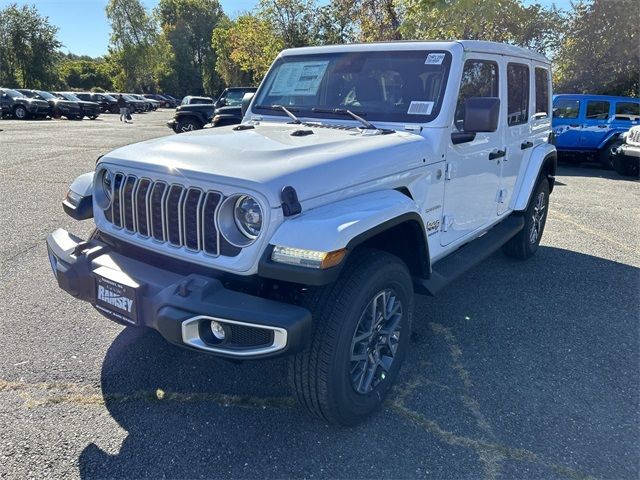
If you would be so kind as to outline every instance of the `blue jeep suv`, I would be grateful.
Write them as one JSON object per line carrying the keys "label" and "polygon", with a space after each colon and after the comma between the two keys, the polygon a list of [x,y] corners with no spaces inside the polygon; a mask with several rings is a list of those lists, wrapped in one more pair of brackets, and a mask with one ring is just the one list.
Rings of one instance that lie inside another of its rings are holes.
{"label": "blue jeep suv", "polygon": [[640,99],[628,97],[578,94],[560,94],[553,97],[553,114],[552,125],[555,136],[557,151],[566,159],[579,160],[596,160],[605,168],[609,169],[613,168],[613,159],[612,150],[615,151],[623,142],[619,135],[629,130],[632,126],[640,124]]}

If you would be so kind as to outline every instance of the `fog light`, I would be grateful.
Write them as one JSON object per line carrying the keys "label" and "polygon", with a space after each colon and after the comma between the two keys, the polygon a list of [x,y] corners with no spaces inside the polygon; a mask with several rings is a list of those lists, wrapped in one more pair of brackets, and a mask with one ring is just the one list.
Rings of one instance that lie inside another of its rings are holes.
{"label": "fog light", "polygon": [[224,329],[223,325],[216,321],[211,321],[210,324],[211,331],[214,336],[217,340],[222,341],[225,339],[226,335],[225,329]]}

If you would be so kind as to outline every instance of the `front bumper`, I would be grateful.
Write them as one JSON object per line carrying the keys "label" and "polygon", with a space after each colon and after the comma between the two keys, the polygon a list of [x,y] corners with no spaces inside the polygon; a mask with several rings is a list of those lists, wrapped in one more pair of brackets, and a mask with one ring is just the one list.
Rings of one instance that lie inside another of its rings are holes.
{"label": "front bumper", "polygon": [[[220,279],[197,274],[183,275],[147,264],[114,251],[110,246],[98,240],[83,241],[64,230],[58,229],[46,237],[50,262],[59,286],[74,297],[89,302],[107,318],[125,325],[147,326],[156,330],[168,341],[174,344],[228,358],[257,359],[294,353],[308,346],[311,330],[311,313],[302,307],[255,296],[225,288]],[[224,327],[225,339],[221,341],[211,334],[213,321]]]}
{"label": "front bumper", "polygon": [[618,154],[627,157],[632,157],[639,158],[640,156],[640,146],[631,145],[627,144],[622,144],[618,149]]}
{"label": "front bumper", "polygon": [[167,127],[174,131],[176,134],[177,132],[177,123],[178,123],[174,118],[166,123]]}

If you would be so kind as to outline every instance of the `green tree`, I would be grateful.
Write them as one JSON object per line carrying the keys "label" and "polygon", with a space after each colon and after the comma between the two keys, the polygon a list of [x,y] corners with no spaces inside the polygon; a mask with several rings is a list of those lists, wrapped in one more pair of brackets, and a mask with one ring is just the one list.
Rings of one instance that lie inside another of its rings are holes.
{"label": "green tree", "polygon": [[59,61],[58,70],[61,83],[64,88],[68,88],[76,90],[89,90],[93,88],[98,88],[109,91],[113,88],[109,66],[102,58],[94,59],[87,56],[79,56],[70,54],[65,56]]}
{"label": "green tree", "polygon": [[106,14],[111,24],[112,30],[110,46],[107,61],[116,73],[113,83],[116,89],[123,91],[153,91],[157,86],[157,72],[161,58],[158,48],[158,34],[155,23],[139,0],[109,0],[106,9]]}
{"label": "green tree", "polygon": [[219,78],[215,70],[216,58],[211,39],[213,31],[224,17],[223,12],[218,0],[160,0],[155,12],[159,20],[164,36],[172,49],[173,59],[169,66],[176,78],[172,80],[176,85],[177,92],[197,94],[217,92],[222,86]]}
{"label": "green tree", "polygon": [[405,11],[405,19],[400,29],[404,38],[425,39],[440,39],[444,40],[457,39],[484,40],[508,43],[536,50],[543,53],[547,52],[558,44],[563,20],[562,13],[554,8],[547,9],[538,4],[526,5],[520,0],[497,0],[480,2],[476,0],[403,0]]}
{"label": "green tree", "polygon": [[640,90],[640,11],[636,0],[595,0],[590,2],[584,1],[576,4],[573,12],[565,26],[566,34],[554,59],[555,67],[554,77],[556,92],[607,94],[639,96]]}
{"label": "green tree", "polygon": [[212,41],[217,53],[216,70],[227,85],[244,85],[251,84],[256,85],[260,82],[278,53],[284,48],[284,42],[276,33],[269,22],[250,14],[245,14],[231,22],[214,30]]}
{"label": "green tree", "polygon": [[273,26],[274,33],[282,38],[286,48],[300,47],[314,44],[315,40],[312,28],[316,21],[317,6],[315,0],[260,0],[257,9],[257,16],[261,19]]}
{"label": "green tree", "polygon": [[62,45],[57,38],[58,28],[50,24],[48,18],[41,16],[35,6],[19,6],[12,4],[0,11],[0,84],[15,85],[22,87],[39,88],[49,88],[57,84],[56,65],[59,57],[58,50]]}

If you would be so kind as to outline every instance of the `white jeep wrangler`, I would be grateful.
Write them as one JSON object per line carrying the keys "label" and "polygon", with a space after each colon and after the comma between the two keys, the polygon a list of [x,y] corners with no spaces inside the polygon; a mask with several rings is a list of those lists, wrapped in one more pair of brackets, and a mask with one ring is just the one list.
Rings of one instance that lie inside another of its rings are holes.
{"label": "white jeep wrangler", "polygon": [[549,60],[519,47],[476,41],[451,41],[347,45],[286,50],[279,55],[253,98],[245,99],[243,124],[146,141],[114,150],[98,159],[95,171],[74,181],[62,206],[74,219],[95,218],[96,231],[87,242],[59,228],[47,238],[50,261],[59,286],[75,297],[92,303],[101,314],[125,325],[152,327],[174,344],[232,359],[259,359],[290,354],[290,384],[302,406],[328,422],[347,425],[361,421],[378,408],[397,377],[409,343],[415,293],[432,294],[501,247],[509,255],[523,260],[536,253],[545,224],[549,194],[554,186],[556,154],[551,135],[551,85]]}

